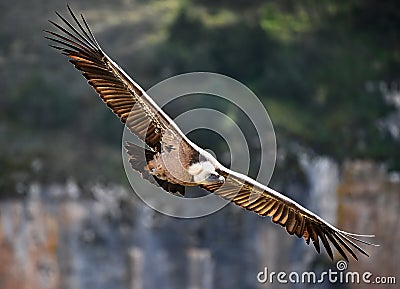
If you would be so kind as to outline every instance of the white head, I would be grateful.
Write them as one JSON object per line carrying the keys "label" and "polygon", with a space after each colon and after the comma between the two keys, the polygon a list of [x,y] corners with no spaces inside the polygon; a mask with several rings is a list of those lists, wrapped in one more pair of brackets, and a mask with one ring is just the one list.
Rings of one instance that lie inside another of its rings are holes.
{"label": "white head", "polygon": [[190,166],[188,171],[193,177],[193,179],[196,183],[205,184],[220,182],[221,183],[225,181],[225,178],[217,173],[213,164],[209,161],[200,161],[202,162],[195,163]]}

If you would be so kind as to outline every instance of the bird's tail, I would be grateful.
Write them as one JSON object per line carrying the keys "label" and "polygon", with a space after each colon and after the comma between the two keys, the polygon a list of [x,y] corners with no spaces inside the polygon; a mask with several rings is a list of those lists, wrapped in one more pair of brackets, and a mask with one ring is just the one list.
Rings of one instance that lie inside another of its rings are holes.
{"label": "bird's tail", "polygon": [[184,196],[185,192],[184,186],[178,184],[174,184],[167,181],[159,179],[151,174],[147,166],[149,161],[153,160],[154,156],[157,153],[139,146],[129,142],[126,142],[125,147],[127,153],[129,157],[129,161],[133,169],[141,173],[142,178],[147,180],[151,183],[159,187],[161,187],[168,192],[172,193],[172,194],[180,196]]}
{"label": "bird's tail", "polygon": [[148,161],[152,160],[154,158],[155,152],[152,151],[134,144],[130,142],[126,142],[125,146],[124,146],[129,157],[129,161],[133,169],[134,169],[142,173],[144,173],[143,172],[147,166]]}

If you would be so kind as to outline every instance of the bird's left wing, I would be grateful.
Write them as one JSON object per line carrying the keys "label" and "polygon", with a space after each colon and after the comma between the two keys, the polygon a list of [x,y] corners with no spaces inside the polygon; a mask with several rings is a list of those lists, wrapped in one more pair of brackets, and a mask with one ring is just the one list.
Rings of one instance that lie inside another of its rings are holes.
{"label": "bird's left wing", "polygon": [[203,188],[228,200],[246,209],[254,212],[262,216],[268,216],[272,218],[272,222],[279,224],[284,227],[290,235],[294,234],[300,238],[304,238],[308,245],[311,240],[318,253],[320,253],[320,245],[319,241],[321,241],[331,259],[333,259],[333,254],[330,243],[333,245],[344,259],[348,260],[347,253],[351,255],[357,260],[359,260],[354,250],[368,256],[367,252],[355,243],[359,242],[371,245],[375,245],[358,238],[361,237],[374,237],[371,235],[359,235],[341,231],[318,216],[295,202],[289,198],[270,188],[261,184],[246,176],[236,172],[232,171],[221,166],[217,171],[226,178],[225,184],[202,185]]}

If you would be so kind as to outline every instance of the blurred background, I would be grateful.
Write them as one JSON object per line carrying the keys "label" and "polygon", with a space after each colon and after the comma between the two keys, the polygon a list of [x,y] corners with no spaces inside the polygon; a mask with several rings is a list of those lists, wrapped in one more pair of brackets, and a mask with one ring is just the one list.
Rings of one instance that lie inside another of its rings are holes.
{"label": "blurred background", "polygon": [[[270,184],[342,229],[358,233],[375,234],[379,248],[366,248],[371,254],[371,258],[361,257],[359,262],[351,261],[348,270],[360,272],[369,271],[375,276],[395,276],[399,282],[400,238],[398,218],[400,211],[400,3],[394,0],[302,1],[219,0],[111,1],[72,1],[68,3],[77,13],[82,12],[105,51],[146,89],[168,77],[186,72],[209,71],[233,77],[251,88],[266,106],[275,128],[278,149],[277,164]],[[212,215],[200,219],[184,220],[161,215],[143,204],[130,189],[123,168],[121,154],[122,125],[94,93],[83,78],[65,59],[50,49],[41,30],[51,28],[48,19],[56,20],[55,10],[66,14],[65,1],[37,1],[15,0],[0,4],[0,288],[73,288],[136,289],[155,288],[188,289],[241,288],[278,288],[280,284],[259,284],[255,276],[266,267],[271,271],[320,271],[337,268],[325,254],[318,255],[312,248],[264,218],[231,205]],[[251,126],[233,107],[198,98],[165,108],[173,116],[195,106],[216,108],[231,115],[244,129]],[[213,149],[219,156],[225,152],[226,144],[216,135],[199,131],[192,134],[192,140]],[[363,284],[291,284],[291,288],[364,288]],[[259,145],[254,142],[250,176],[255,176],[260,162]],[[395,286],[370,284],[370,288],[395,288]]]}

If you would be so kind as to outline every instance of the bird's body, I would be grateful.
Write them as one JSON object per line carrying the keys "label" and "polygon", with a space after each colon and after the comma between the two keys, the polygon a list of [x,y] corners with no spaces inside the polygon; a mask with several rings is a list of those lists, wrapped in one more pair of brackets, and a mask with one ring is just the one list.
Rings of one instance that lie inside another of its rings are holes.
{"label": "bird's body", "polygon": [[[180,140],[181,141],[174,146],[167,145],[161,147],[161,152],[154,153],[152,157],[146,160],[146,165],[142,168],[138,168],[138,171],[148,171],[150,174],[158,179],[185,186],[198,186],[202,184],[212,183],[218,179],[209,179],[210,175],[213,176],[218,174],[215,171],[218,166],[211,157],[210,159],[203,150],[198,151],[187,145],[184,141]],[[143,149],[137,146],[136,150],[140,153],[135,155],[131,153],[130,155],[130,159],[141,157]],[[134,144],[128,143],[126,146],[127,149],[134,146]],[[220,180],[222,184],[224,180],[222,176]]]}
{"label": "bird's body", "polygon": [[134,134],[145,144],[146,149],[128,142],[125,146],[132,168],[140,173],[143,178],[171,193],[175,194],[184,195],[186,186],[199,186],[206,190],[231,201],[237,205],[263,216],[270,216],[273,222],[282,225],[289,234],[304,238],[308,244],[311,240],[317,251],[320,252],[320,240],[331,258],[334,258],[330,245],[331,243],[347,261],[347,252],[357,259],[356,251],[367,254],[356,242],[373,245],[357,238],[371,236],[353,234],[339,230],[321,218],[282,194],[242,174],[233,171],[223,166],[210,154],[189,140],[172,120],[146,93],[140,86],[136,83],[114,62],[104,53],[91,32],[85,20],[82,15],[82,24],[68,7],[75,25],[71,25],[67,20],[57,13],[57,14],[68,27],[67,29],[51,21],[63,34],[47,31],[52,37],[46,37],[62,46],[51,46],[60,50],[70,58],[70,62],[81,72],[102,99],[127,127]]}

